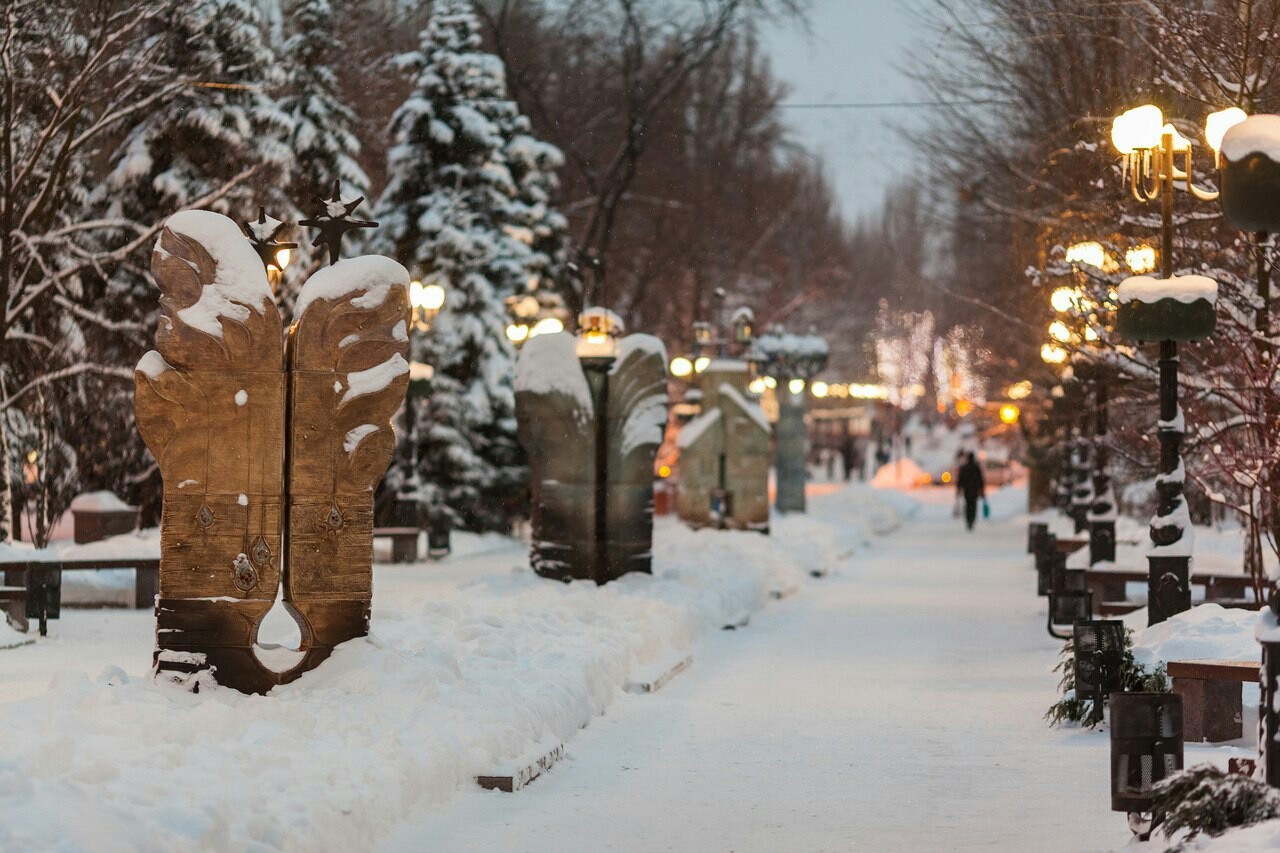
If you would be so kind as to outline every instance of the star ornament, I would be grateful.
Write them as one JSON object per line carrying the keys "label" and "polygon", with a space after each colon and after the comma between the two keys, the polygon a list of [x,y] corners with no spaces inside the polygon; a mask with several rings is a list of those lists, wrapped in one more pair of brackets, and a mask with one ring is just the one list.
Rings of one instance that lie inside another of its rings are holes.
{"label": "star ornament", "polygon": [[318,206],[317,212],[313,217],[300,221],[299,225],[320,229],[320,233],[313,242],[313,246],[326,246],[329,254],[329,261],[331,265],[337,262],[339,258],[342,238],[349,231],[361,228],[370,228],[378,226],[377,222],[349,218],[364,200],[363,196],[352,199],[344,199],[341,195],[340,181],[335,180],[331,197],[326,199],[316,195],[314,199]]}
{"label": "star ornament", "polygon": [[274,268],[282,273],[284,264],[279,256],[281,250],[297,248],[298,244],[293,242],[281,242],[276,239],[282,231],[287,228],[288,224],[267,215],[264,207],[260,206],[258,220],[242,221],[241,228],[259,255],[266,269]]}

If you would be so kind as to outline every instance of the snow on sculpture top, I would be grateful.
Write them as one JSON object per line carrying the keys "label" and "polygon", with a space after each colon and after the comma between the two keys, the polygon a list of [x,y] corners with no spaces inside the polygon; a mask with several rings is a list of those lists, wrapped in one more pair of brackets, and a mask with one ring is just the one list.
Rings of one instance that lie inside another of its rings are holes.
{"label": "snow on sculpture top", "polygon": [[529,339],[520,353],[516,382],[516,408],[520,439],[529,457],[533,496],[533,567],[541,576],[559,579],[582,578],[604,583],[631,571],[651,571],[653,476],[654,457],[666,424],[666,353],[661,341],[649,335],[634,335],[618,340],[608,333],[616,327],[610,315],[601,310],[583,314],[585,331],[580,338],[563,332]]}
{"label": "snow on sculpture top", "polygon": [[222,338],[230,324],[251,329],[255,338],[274,322],[279,326],[279,314],[261,261],[236,224],[226,217],[207,211],[189,210],[174,214],[167,219],[154,253],[153,264],[161,275],[172,280],[160,299],[164,315],[156,346],[166,355],[164,343],[172,332],[176,320],[215,338]]}
{"label": "snow on sculpture top", "polygon": [[1138,301],[1146,303],[1151,303],[1168,298],[1184,303],[1190,303],[1203,298],[1212,304],[1216,303],[1218,285],[1214,279],[1199,275],[1183,275],[1165,279],[1144,275],[1129,277],[1122,281],[1117,290],[1117,297],[1120,302]]}
{"label": "snow on sculpture top", "polygon": [[797,377],[807,380],[824,368],[828,358],[829,348],[825,339],[814,334],[800,335],[789,333],[779,326],[773,326],[765,333],[754,338],[747,355],[748,359],[762,366],[763,374],[783,378]]}
{"label": "snow on sculpture top", "polygon": [[591,393],[585,377],[580,369],[566,369],[566,365],[574,364],[576,343],[574,335],[567,332],[559,332],[532,337],[525,343],[516,367],[515,390],[517,394],[524,392],[538,395],[551,394],[561,394],[573,401],[580,408],[585,420],[590,420],[594,411]]}

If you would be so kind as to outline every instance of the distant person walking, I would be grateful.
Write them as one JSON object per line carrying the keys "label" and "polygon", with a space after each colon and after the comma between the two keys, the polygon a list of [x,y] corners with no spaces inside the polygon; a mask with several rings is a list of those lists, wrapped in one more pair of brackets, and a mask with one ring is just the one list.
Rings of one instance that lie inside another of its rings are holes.
{"label": "distant person walking", "polygon": [[956,482],[958,499],[963,499],[964,505],[964,515],[967,529],[972,531],[977,515],[979,500],[985,501],[985,481],[984,476],[973,452],[969,452],[959,468]]}

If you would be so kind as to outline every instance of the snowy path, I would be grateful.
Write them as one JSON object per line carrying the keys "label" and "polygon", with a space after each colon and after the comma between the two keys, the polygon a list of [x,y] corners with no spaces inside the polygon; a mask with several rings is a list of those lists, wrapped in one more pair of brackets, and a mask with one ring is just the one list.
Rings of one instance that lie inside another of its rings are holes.
{"label": "snowy path", "polygon": [[694,668],[654,696],[625,696],[569,744],[570,761],[516,795],[470,792],[400,828],[384,849],[503,850],[936,850],[940,849],[1077,850],[1106,848],[1128,840],[1123,817],[1108,812],[1106,735],[1048,730],[1039,719],[1054,695],[1055,677],[1047,671],[1059,645],[1044,633],[1042,601],[1033,596],[1033,576],[1020,552],[1025,527],[1013,520],[995,521],[968,537],[949,516],[949,504],[933,503],[914,521],[789,600],[759,613],[746,630],[716,634],[698,646]]}

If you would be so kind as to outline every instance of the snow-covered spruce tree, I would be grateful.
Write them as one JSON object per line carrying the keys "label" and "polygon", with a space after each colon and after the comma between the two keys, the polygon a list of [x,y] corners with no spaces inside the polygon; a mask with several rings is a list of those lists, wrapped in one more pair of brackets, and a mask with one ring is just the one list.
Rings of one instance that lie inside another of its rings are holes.
{"label": "snow-covered spruce tree", "polygon": [[281,188],[293,165],[288,143],[293,123],[273,94],[284,84],[284,75],[264,33],[260,12],[253,0],[200,0],[177,6],[155,35],[164,40],[170,67],[191,82],[132,129],[120,147],[106,185],[111,210],[134,221],[151,222],[178,211],[232,181],[238,186],[208,207],[235,217],[249,216],[262,203],[278,218],[291,212]]}
{"label": "snow-covered spruce tree", "polygon": [[1263,782],[1243,775],[1229,774],[1208,763],[1179,772],[1159,782],[1154,791],[1155,809],[1166,816],[1162,828],[1167,839],[1186,831],[1188,841],[1200,833],[1215,836],[1232,829],[1245,827],[1280,817],[1280,793]]}
{"label": "snow-covered spruce tree", "polygon": [[[288,141],[294,158],[287,190],[288,198],[307,212],[314,196],[328,197],[335,179],[341,181],[344,196],[354,197],[367,195],[370,180],[357,161],[362,146],[356,132],[357,119],[354,111],[343,99],[335,67],[343,61],[345,50],[341,29],[330,0],[293,0],[285,6],[285,29],[289,34],[282,51],[287,80],[279,107],[291,118],[293,129]],[[299,284],[326,262],[325,251],[313,249],[307,240],[299,239],[303,262],[290,272],[287,281]]]}
{"label": "snow-covered spruce tree", "polygon": [[504,152],[516,189],[517,196],[511,210],[514,217],[515,235],[529,246],[531,252],[526,263],[527,277],[525,288],[530,291],[545,289],[561,289],[570,285],[565,280],[569,237],[567,218],[551,205],[560,185],[557,172],[564,164],[564,155],[556,146],[531,136],[529,119],[523,115],[518,115],[501,129],[507,140]]}
{"label": "snow-covered spruce tree", "polygon": [[[133,124],[109,160],[109,171],[94,200],[102,218],[124,224],[117,232],[106,235],[107,246],[122,244],[183,208],[199,205],[243,219],[256,213],[260,203],[279,219],[295,215],[285,183],[293,165],[288,143],[293,123],[275,99],[285,80],[267,38],[258,5],[250,0],[196,0],[172,4],[154,22],[148,38],[155,61],[168,69],[169,79],[182,81]],[[133,427],[132,395],[107,388],[85,388],[81,396],[96,400],[102,414],[87,423],[83,443],[112,449],[106,458],[96,452],[81,455],[96,460],[86,486],[113,489],[132,501],[145,501],[159,491],[159,480]],[[126,258],[104,270],[102,281],[88,284],[93,304],[121,327],[122,335],[90,344],[109,347],[112,360],[126,371],[150,345],[159,308],[149,273],[151,239]]]}
{"label": "snow-covered spruce tree", "polygon": [[[1062,697],[1046,711],[1043,719],[1051,726],[1066,724],[1080,724],[1090,729],[1102,722],[1102,708],[1095,708],[1092,697],[1081,697],[1076,695],[1074,641],[1068,640],[1060,652],[1059,661],[1053,671],[1061,674],[1059,687]],[[1125,645],[1119,676],[1121,690],[1125,692],[1169,692],[1171,688],[1164,663],[1149,669],[1135,660],[1133,653],[1133,631],[1126,628],[1124,641]]]}
{"label": "snow-covered spruce tree", "polygon": [[[497,57],[481,52],[478,18],[467,0],[439,0],[421,37],[419,50],[403,58],[401,65],[414,74],[414,88],[392,118],[387,186],[378,204],[379,248],[396,256],[417,279],[441,283],[447,298],[429,333],[413,341],[413,359],[431,364],[434,374],[415,414],[417,477],[425,486],[424,500],[442,499],[453,511],[458,522],[472,529],[504,529],[521,509],[527,476],[516,437],[513,384],[514,352],[505,337],[504,298],[524,290],[532,273],[551,268],[561,251],[553,249],[539,260],[529,246],[540,238],[551,242],[563,223],[546,206],[550,170],[558,161],[556,155],[527,136],[516,105],[508,99],[503,65]],[[518,161],[518,180],[511,169],[512,157]]]}

